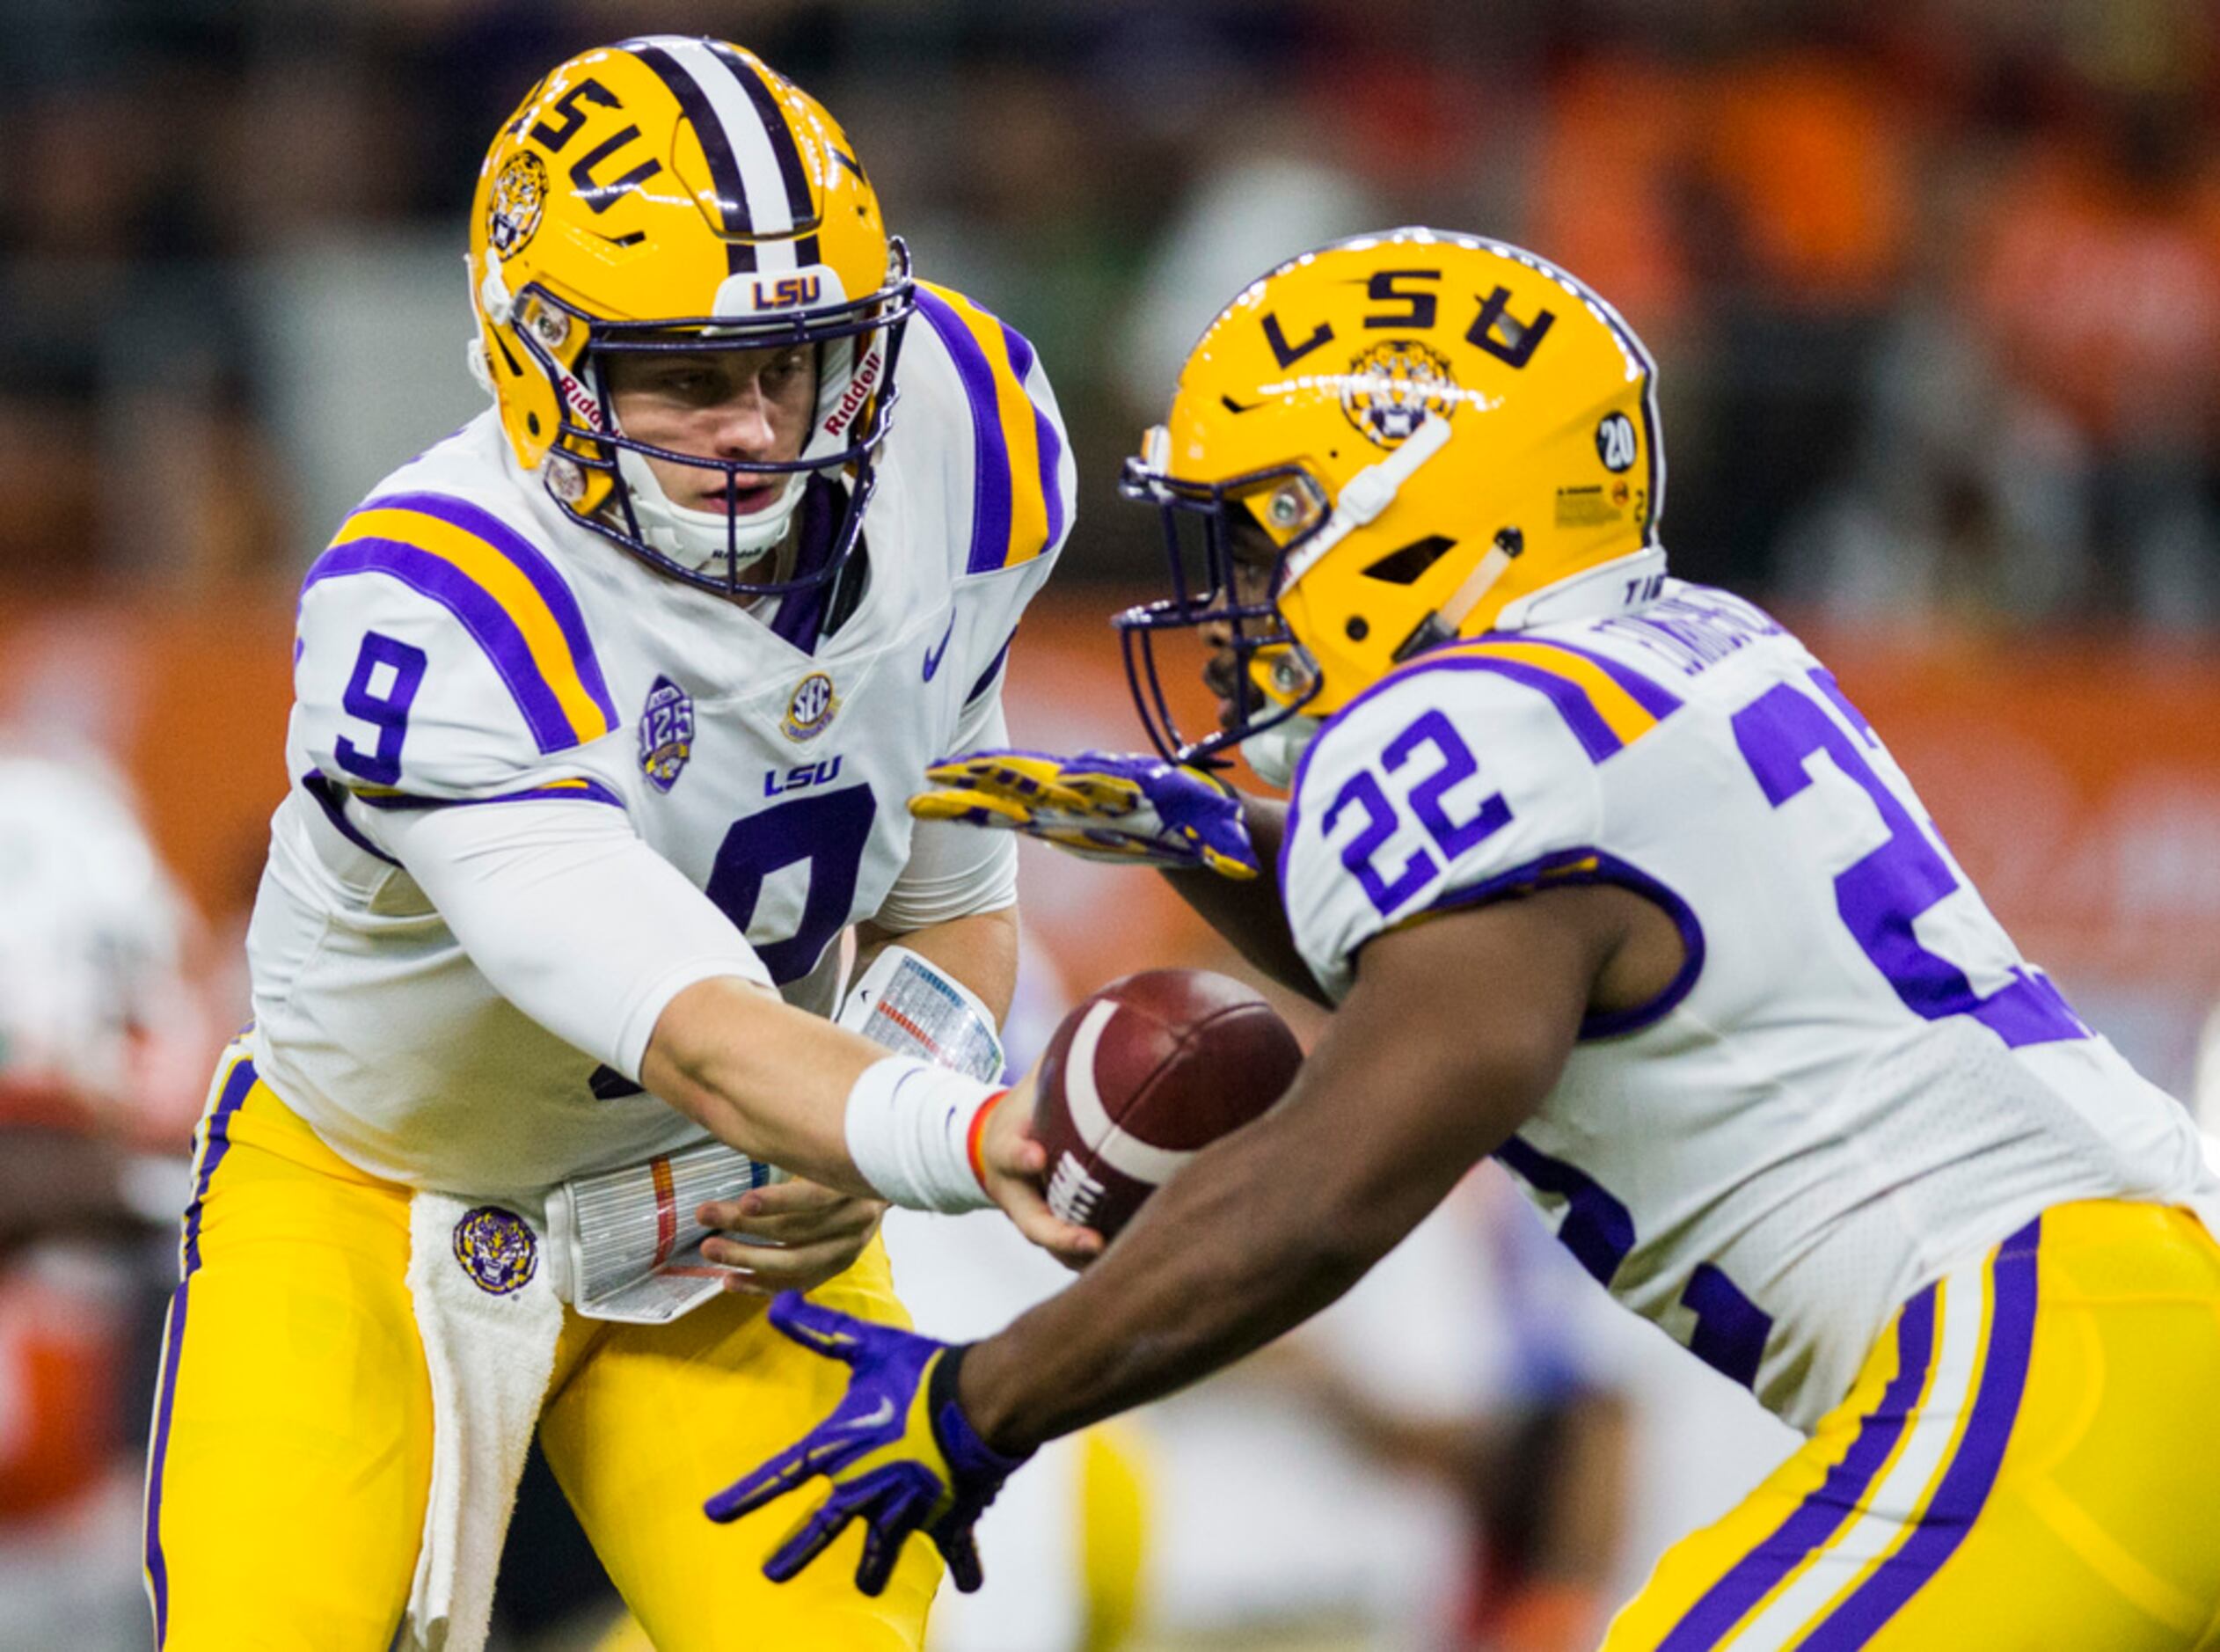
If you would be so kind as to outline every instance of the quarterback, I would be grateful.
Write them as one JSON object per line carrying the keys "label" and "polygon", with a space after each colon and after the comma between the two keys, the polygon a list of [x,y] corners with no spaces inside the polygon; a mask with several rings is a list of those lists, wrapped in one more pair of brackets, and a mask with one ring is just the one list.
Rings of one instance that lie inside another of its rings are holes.
{"label": "quarterback", "polygon": [[[830,1423],[712,1502],[731,1516],[824,1473],[833,1495],[772,1566],[790,1574],[858,1514],[887,1543],[916,1528],[960,1553],[972,1513],[1038,1442],[1199,1378],[1294,1325],[1362,1276],[1484,1154],[1505,1165],[1579,1261],[1613,1297],[1800,1430],[1808,1442],[1722,1521],[1675,1546],[1609,1629],[1608,1648],[2190,1648],[2220,1634],[2220,1436],[2197,1424],[2220,1390],[2220,1192],[2186,1111],[2140,1077],[2015,947],[1969,886],[1875,729],[1799,640],[1746,601],[1669,578],[1656,530],[1664,484],[1651,359],[1604,300],[1537,257],[1488,240],[1413,230],[1338,244],[1282,266],[1240,294],[1201,340],[1126,488],[1195,535],[1175,596],[1122,617],[1137,696],[1166,760],[995,753],[940,764],[921,812],[1033,831],[1087,852],[1170,862],[1184,894],[1260,968],[1335,1009],[1296,1083],[1271,1115],[1197,1155],[1079,1281],[996,1336],[953,1349],[783,1297],[772,1318],[855,1371]],[[1199,627],[1223,727],[1182,742],[1155,676],[1156,639]],[[1289,802],[1236,796],[1187,766],[1238,740]],[[888,1495],[896,1466],[936,1495]],[[895,1422],[859,1426],[890,1392]]]}
{"label": "quarterback", "polygon": [[[837,1024],[845,932],[866,961],[898,942],[934,993],[970,1013],[990,1061],[1015,969],[1014,859],[1005,840],[910,819],[902,801],[933,754],[1004,741],[999,697],[1006,649],[1071,522],[1072,471],[1054,398],[1027,341],[960,295],[914,281],[852,145],[822,106],[746,52],[714,40],[657,36],[587,53],[547,75],[494,139],[472,208],[471,362],[495,405],[376,486],[307,574],[299,603],[288,775],[249,938],[256,1020],[220,1065],[201,1126],[149,1457],[145,1566],[160,1644],[175,1648],[478,1646],[515,1476],[534,1429],[624,1598],[658,1647],[916,1647],[939,1564],[921,1551],[875,1600],[836,1578],[791,1601],[756,1575],[772,1532],[718,1532],[690,1513],[706,1493],[831,1404],[838,1385],[763,1324],[763,1297],[792,1285],[863,1314],[900,1318],[875,1226],[882,1199],[946,1210],[1000,1202],[1032,1238],[1085,1245],[1033,1191],[1038,1152],[982,1078],[888,1051]],[[745,1286],[661,1320],[585,1317],[559,1211],[586,1221],[581,1178],[639,1167],[645,1241],[660,1264],[682,1219],[730,1232],[701,1246]],[[722,1142],[808,1181],[749,1181],[679,1210],[671,1157]]]}

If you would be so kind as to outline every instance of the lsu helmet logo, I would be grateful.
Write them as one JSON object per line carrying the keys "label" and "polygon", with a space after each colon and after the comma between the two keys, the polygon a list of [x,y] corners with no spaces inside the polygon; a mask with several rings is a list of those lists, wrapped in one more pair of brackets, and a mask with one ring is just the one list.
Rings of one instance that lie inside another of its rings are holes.
{"label": "lsu helmet logo", "polygon": [[487,238],[493,250],[504,259],[522,250],[532,238],[540,223],[547,194],[547,175],[544,162],[533,152],[521,150],[508,160],[495,179],[488,211]]}
{"label": "lsu helmet logo", "polygon": [[478,1287],[490,1295],[509,1295],[529,1283],[537,1270],[537,1241],[531,1229],[518,1215],[499,1206],[486,1205],[467,1211],[454,1229],[453,1247],[456,1261]]}
{"label": "lsu helmet logo", "polygon": [[1343,413],[1355,428],[1381,448],[1394,448],[1408,438],[1430,413],[1449,417],[1461,398],[1448,358],[1440,352],[1416,338],[1385,340],[1356,355],[1341,384],[1340,400]]}

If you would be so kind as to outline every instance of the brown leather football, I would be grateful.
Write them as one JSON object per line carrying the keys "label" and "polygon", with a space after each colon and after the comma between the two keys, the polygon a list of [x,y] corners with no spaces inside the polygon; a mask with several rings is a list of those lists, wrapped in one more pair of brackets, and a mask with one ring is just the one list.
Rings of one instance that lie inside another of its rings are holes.
{"label": "brown leather football", "polygon": [[1200,1149],[1266,1112],[1290,1085],[1303,1057],[1298,1043],[1285,1022],[1254,990],[1237,981],[1209,971],[1174,969],[1143,972],[1111,983],[1080,1003],[1060,1024],[1041,1059],[1033,1130],[1048,1150],[1048,1202],[1058,1216],[1114,1236],[1149,1195]]}

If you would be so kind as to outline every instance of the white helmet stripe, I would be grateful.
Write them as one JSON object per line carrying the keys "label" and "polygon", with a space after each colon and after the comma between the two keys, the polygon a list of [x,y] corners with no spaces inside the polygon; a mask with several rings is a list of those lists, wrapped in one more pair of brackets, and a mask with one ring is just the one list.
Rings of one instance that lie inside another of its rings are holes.
{"label": "white helmet stripe", "polygon": [[763,273],[788,272],[797,267],[795,247],[792,238],[798,226],[773,136],[758,110],[735,81],[731,71],[702,40],[662,35],[640,43],[660,48],[701,92],[720,126],[739,173],[748,218],[756,242],[757,268]]}

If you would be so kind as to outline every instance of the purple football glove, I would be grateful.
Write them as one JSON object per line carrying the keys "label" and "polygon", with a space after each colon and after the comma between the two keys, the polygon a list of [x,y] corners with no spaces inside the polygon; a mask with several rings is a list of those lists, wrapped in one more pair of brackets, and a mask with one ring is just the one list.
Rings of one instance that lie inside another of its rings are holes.
{"label": "purple football glove", "polygon": [[1021,831],[1089,859],[1179,867],[1202,866],[1235,880],[1255,877],[1260,870],[1242,816],[1239,794],[1212,775],[1151,757],[1089,752],[1069,757],[1016,749],[996,749],[944,759],[925,771],[932,788],[909,800],[912,815]]}
{"label": "purple football glove", "polygon": [[855,1583],[866,1597],[883,1591],[908,1536],[922,1530],[939,1549],[960,1590],[976,1591],[983,1578],[971,1529],[1008,1476],[1026,1459],[997,1453],[978,1438],[956,1400],[956,1376],[966,1346],[952,1345],[824,1308],[790,1290],[774,1299],[770,1321],[792,1341],[852,1368],[847,1392],[830,1414],[802,1439],[764,1462],[705,1504],[711,1520],[727,1523],[767,1504],[821,1474],[832,1483],[830,1495],[793,1529],[764,1564],[764,1575],[781,1583],[798,1575],[859,1516],[868,1526]]}

